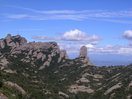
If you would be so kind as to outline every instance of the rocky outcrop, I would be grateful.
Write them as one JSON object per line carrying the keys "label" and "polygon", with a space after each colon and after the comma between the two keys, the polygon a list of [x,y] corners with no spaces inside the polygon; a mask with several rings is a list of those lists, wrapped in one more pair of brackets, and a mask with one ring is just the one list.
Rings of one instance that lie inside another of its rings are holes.
{"label": "rocky outcrop", "polygon": [[1,39],[0,42],[0,47],[1,49],[5,48],[5,43],[3,39]]}
{"label": "rocky outcrop", "polygon": [[60,52],[60,56],[58,60],[58,63],[63,62],[65,62],[65,59],[69,59],[68,58],[66,51],[67,50],[61,50]]}
{"label": "rocky outcrop", "polygon": [[87,47],[83,46],[80,48],[80,56],[78,57],[87,57]]}
{"label": "rocky outcrop", "polygon": [[6,53],[6,57],[7,55],[20,60],[27,63],[31,63],[33,67],[34,66],[39,65],[39,70],[41,70],[45,68],[46,66],[50,66],[52,64],[58,64],[56,63],[60,64],[58,63],[63,62],[65,61],[67,57],[66,52],[65,50],[60,51],[59,47],[56,42],[31,42],[27,43],[27,40],[23,37],[22,37],[19,35],[15,36],[11,36],[9,33],[4,39],[0,39],[0,52],[1,54]]}
{"label": "rocky outcrop", "polygon": [[1,69],[6,67],[9,63],[7,59],[4,57],[0,57],[0,66],[3,66],[1,67],[0,67]]}
{"label": "rocky outcrop", "polygon": [[20,93],[24,95],[25,93],[26,95],[26,91],[21,87],[17,84],[9,81],[8,81],[4,83],[7,87],[8,86],[16,88]]}
{"label": "rocky outcrop", "polygon": [[76,85],[71,85],[69,88],[69,92],[73,93],[84,92],[89,93],[93,93],[95,91],[89,87],[83,86],[84,85],[80,85],[74,84]]}
{"label": "rocky outcrop", "polygon": [[[60,49],[56,42],[27,42],[27,40],[23,37],[19,36],[21,35],[11,36],[9,33],[5,38],[1,39],[0,40],[0,55],[4,55],[9,57],[14,58],[23,62],[29,63],[33,66],[31,67],[36,67],[37,65],[38,70],[42,70],[46,67],[51,66],[49,65],[54,65],[62,63],[64,63],[68,58],[66,51],[67,50],[60,50]],[[81,61],[81,62],[89,65],[93,65],[90,61],[88,57],[87,56],[87,48],[84,46],[82,46],[80,50],[80,56],[76,59],[79,59],[76,61]]]}
{"label": "rocky outcrop", "polygon": [[69,94],[68,96],[66,93],[59,91],[58,93],[59,95],[64,97],[64,99],[67,98],[69,98]]}
{"label": "rocky outcrop", "polygon": [[5,41],[6,45],[12,48],[15,48],[25,44],[26,42],[27,44],[27,40],[23,37],[19,36],[21,35],[12,36],[9,34],[8,34],[5,39]]}
{"label": "rocky outcrop", "polygon": [[87,47],[83,46],[80,48],[80,53],[79,57],[76,58],[77,61],[81,61],[83,63],[87,65],[89,65],[93,66],[95,64],[92,63],[87,55]]}
{"label": "rocky outcrop", "polygon": [[4,95],[4,94],[0,92],[0,99],[10,99]]}
{"label": "rocky outcrop", "polygon": [[12,49],[11,55],[17,58],[20,58],[22,61],[32,63],[34,65],[39,64],[37,65],[41,65],[40,66],[39,70],[41,70],[45,68],[47,66],[49,66],[54,63],[57,63],[58,61],[59,56],[61,56],[60,54],[60,50],[56,42],[47,42],[43,43],[39,42],[29,42],[31,43],[27,43],[22,46],[18,47],[13,50]]}
{"label": "rocky outcrop", "polygon": [[111,92],[116,89],[120,88],[122,85],[123,84],[119,83],[115,85],[108,89],[104,94],[105,95],[109,94]]}

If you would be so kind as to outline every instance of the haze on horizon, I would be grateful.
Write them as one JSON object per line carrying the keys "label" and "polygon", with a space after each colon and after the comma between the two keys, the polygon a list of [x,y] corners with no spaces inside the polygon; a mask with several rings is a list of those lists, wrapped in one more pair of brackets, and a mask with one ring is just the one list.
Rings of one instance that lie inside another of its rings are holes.
{"label": "haze on horizon", "polygon": [[36,0],[0,0],[0,38],[4,37],[9,33],[13,35],[17,35],[18,34],[23,36],[29,41],[39,41],[43,42],[48,41],[54,41],[58,43],[62,49],[66,49],[70,58],[74,58],[78,55],[80,47],[84,45],[88,48],[88,55],[93,63],[97,65],[126,65],[131,63],[132,59],[132,26],[131,28],[132,22],[132,6],[131,8],[132,0],[92,0],[93,1],[85,0],[66,0],[68,1],[60,0]]}

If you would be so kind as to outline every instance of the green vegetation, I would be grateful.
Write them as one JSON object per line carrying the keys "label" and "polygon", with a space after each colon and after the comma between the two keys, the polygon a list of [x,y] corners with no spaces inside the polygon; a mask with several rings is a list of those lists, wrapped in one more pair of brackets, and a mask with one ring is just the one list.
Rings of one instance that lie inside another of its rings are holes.
{"label": "green vegetation", "polygon": [[3,82],[2,73],[0,71],[0,89],[3,85]]}
{"label": "green vegetation", "polygon": [[[81,67],[83,63],[78,63],[73,60],[68,60],[64,63],[59,65],[59,66],[55,64],[45,68],[44,70],[38,71],[39,66],[38,68],[37,66],[34,67],[30,64],[22,62],[16,59],[8,58],[10,62],[10,64],[8,64],[8,69],[11,69],[12,71],[16,71],[16,73],[10,73],[6,72],[3,70],[1,70],[0,75],[0,91],[10,99],[111,99],[126,99],[127,96],[132,93],[132,87],[128,88],[128,87],[131,82],[132,76],[132,67],[131,65],[127,66],[104,67],[100,67],[92,66]],[[90,88],[90,89],[94,90],[94,93],[81,92],[81,91],[75,94],[76,93],[70,93],[68,90],[71,85],[85,86]],[[15,83],[19,86],[24,90],[25,90],[26,94],[22,94],[17,88],[9,86],[4,85],[3,83],[9,81]],[[105,95],[104,94],[109,88],[119,83],[121,83],[121,87],[117,89],[111,90],[113,91]],[[82,78],[84,74],[87,74],[85,78],[89,80],[89,82],[81,82],[77,83],[78,80]],[[62,92],[69,96],[67,97],[63,95],[59,95],[59,92]]]}

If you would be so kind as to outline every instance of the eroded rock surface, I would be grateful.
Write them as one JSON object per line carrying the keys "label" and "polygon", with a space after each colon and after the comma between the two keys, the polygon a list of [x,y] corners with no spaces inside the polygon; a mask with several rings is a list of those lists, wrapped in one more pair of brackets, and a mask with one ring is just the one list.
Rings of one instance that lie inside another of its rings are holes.
{"label": "eroded rock surface", "polygon": [[82,46],[80,49],[80,53],[79,57],[76,58],[77,61],[80,61],[84,64],[89,65],[93,65],[91,66],[95,65],[92,63],[87,55],[87,51],[88,53],[87,48],[86,46]]}
{"label": "eroded rock surface", "polygon": [[0,92],[0,99],[10,99],[4,95],[4,94]]}
{"label": "eroded rock surface", "polygon": [[58,63],[59,64],[60,62],[64,62],[67,57],[66,52],[67,51],[62,50],[61,52],[60,49],[56,42],[29,42],[29,44],[25,38],[20,36],[20,35],[15,36],[11,36],[9,33],[5,38],[1,39],[0,40],[0,54],[2,55],[6,54],[7,57],[7,55],[20,60],[27,63],[31,63],[34,66],[36,66],[36,64],[40,66],[39,69],[40,70],[44,69],[47,66],[51,66],[49,65],[54,64]]}
{"label": "eroded rock surface", "polygon": [[[0,40],[0,55],[3,56],[7,57],[11,59],[15,59],[14,58],[23,62],[32,64],[32,67],[38,66],[38,70],[42,70],[46,67],[50,66],[51,65],[55,65],[66,62],[66,61],[68,58],[68,56],[66,50],[61,50],[56,42],[27,42],[27,40],[23,37],[19,36],[21,35],[11,36],[9,33],[5,38],[1,39]],[[81,62],[82,64],[89,65],[93,65],[89,59],[87,55],[87,47],[83,46],[82,46],[80,50],[80,55],[76,60],[77,62]]]}
{"label": "eroded rock surface", "polygon": [[87,47],[83,46],[80,48],[80,56],[78,57],[87,57]]}

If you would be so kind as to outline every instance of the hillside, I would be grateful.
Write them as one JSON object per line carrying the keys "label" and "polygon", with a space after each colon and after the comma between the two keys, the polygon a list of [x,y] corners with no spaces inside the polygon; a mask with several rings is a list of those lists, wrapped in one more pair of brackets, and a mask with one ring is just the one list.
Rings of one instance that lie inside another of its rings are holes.
{"label": "hillside", "polygon": [[25,38],[18,35],[16,36],[7,35],[7,37],[0,39],[0,99],[132,99],[132,65],[124,66],[112,66],[106,67],[104,66],[100,67],[94,66],[90,60],[87,56],[87,48],[83,46],[80,50],[80,56],[74,59],[68,59],[68,57],[65,50],[60,50],[60,49],[56,42],[44,42],[46,43],[38,42],[28,42]]}

